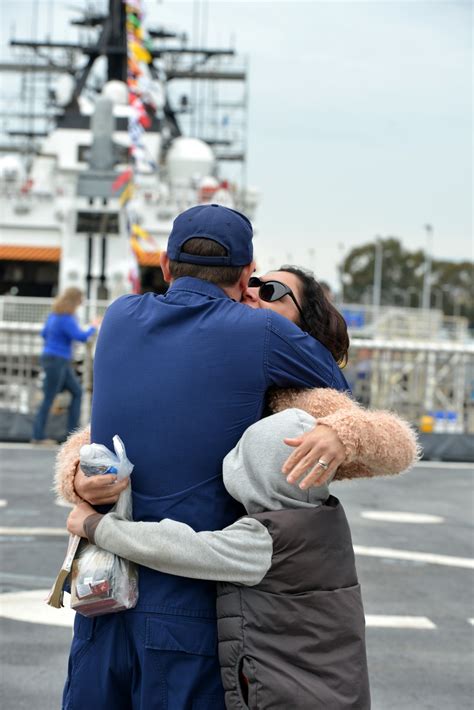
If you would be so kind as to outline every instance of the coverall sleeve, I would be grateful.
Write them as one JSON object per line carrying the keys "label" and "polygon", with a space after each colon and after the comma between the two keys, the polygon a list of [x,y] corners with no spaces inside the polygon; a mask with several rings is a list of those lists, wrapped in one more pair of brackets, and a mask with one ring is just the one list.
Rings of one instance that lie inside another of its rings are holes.
{"label": "coverall sleeve", "polygon": [[238,583],[249,586],[258,584],[271,566],[273,547],[272,538],[265,526],[253,518],[243,517],[223,530],[196,532],[186,524],[167,519],[157,522],[134,522],[121,519],[114,512],[103,516],[95,531],[94,541],[99,547],[144,566],[167,573],[191,578]]}
{"label": "coverall sleeve", "polygon": [[287,319],[273,312],[268,312],[267,339],[265,355],[265,361],[268,386],[305,388],[312,387],[331,387],[340,391],[350,391],[349,385],[329,350],[317,340],[303,331]]}

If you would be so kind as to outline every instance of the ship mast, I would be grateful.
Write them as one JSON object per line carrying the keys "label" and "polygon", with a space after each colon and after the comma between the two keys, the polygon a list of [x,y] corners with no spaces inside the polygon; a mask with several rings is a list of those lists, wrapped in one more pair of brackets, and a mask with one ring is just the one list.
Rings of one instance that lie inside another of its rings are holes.
{"label": "ship mast", "polygon": [[[107,59],[107,80],[118,80],[126,83],[127,77],[127,51],[125,6],[122,0],[109,0],[108,15],[86,15],[83,19],[74,21],[73,24],[88,27],[102,26],[98,39],[94,44],[85,44],[66,42],[57,42],[47,41],[39,42],[20,40],[12,40],[9,44],[13,47],[22,47],[32,49],[39,55],[41,49],[70,51],[71,53],[79,51],[88,56],[87,63],[77,76],[75,87],[70,103],[66,108],[66,112],[77,111],[77,100],[85,86],[95,61],[102,55]],[[48,65],[49,70],[68,70],[65,66],[57,65],[51,61]],[[19,69],[23,66],[19,65]]]}
{"label": "ship mast", "polygon": [[[126,23],[125,4],[120,0],[109,0],[109,34],[108,41],[109,47],[106,53],[108,60],[108,80],[119,80],[125,82],[127,81],[127,50]],[[104,33],[108,26],[104,25]]]}
{"label": "ship mast", "polygon": [[[73,25],[94,30],[97,34],[93,41],[54,41],[10,40],[10,47],[30,50],[34,56],[33,62],[26,55],[19,61],[0,63],[0,72],[11,71],[33,76],[67,73],[75,80],[68,102],[59,106],[50,105],[48,116],[61,128],[89,128],[89,117],[80,113],[79,99],[85,90],[92,87],[89,81],[96,60],[102,56],[106,62],[106,80],[127,81],[127,55],[126,10],[123,0],[108,0],[108,12],[86,11],[83,16],[72,21]],[[237,135],[246,131],[247,94],[247,72],[245,68],[236,68],[219,60],[234,57],[234,49],[226,49],[188,46],[186,36],[158,28],[149,28],[148,33],[153,44],[149,49],[153,60],[160,59],[164,70],[164,74],[153,61],[149,66],[152,77],[169,85],[182,80],[209,82],[215,86],[220,82],[240,83],[244,87],[243,98],[235,103],[218,101],[217,92],[203,92],[201,96],[211,97],[206,115],[215,114],[207,128],[199,125],[199,137],[212,146],[219,161],[229,161],[241,163],[243,170],[246,162],[245,137],[239,147],[232,145],[236,141],[218,129],[222,124],[224,113],[236,112]],[[197,114],[202,108],[189,102],[188,96],[181,96],[181,106],[174,106],[169,92],[165,90],[165,103],[160,117],[153,116],[150,130],[161,132],[169,137],[163,141],[164,152],[172,140],[183,133],[180,114]],[[123,131],[125,119],[118,119],[117,127]],[[84,65],[79,65],[78,60],[79,56],[86,57]],[[16,137],[25,137],[16,126]],[[39,138],[44,137],[44,130],[33,137]],[[174,39],[178,42],[171,45],[167,42]]]}

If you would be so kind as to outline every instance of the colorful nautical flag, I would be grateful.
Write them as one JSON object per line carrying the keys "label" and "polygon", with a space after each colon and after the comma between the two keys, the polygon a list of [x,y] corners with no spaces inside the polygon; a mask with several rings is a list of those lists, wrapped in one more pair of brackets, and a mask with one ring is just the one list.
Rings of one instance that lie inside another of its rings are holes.
{"label": "colorful nautical flag", "polygon": [[133,172],[131,168],[129,168],[117,176],[115,180],[112,185],[112,191],[115,193],[119,193],[119,191],[123,191],[128,185],[133,178]]}
{"label": "colorful nautical flag", "polygon": [[150,82],[148,64],[152,63],[151,44],[144,38],[142,0],[124,0],[126,10],[128,102],[131,110],[128,123],[128,132],[130,144],[129,152],[132,164],[129,169],[117,177],[112,188],[119,198],[120,204],[126,211],[130,241],[132,265],[130,271],[130,279],[134,290],[138,289],[138,264],[136,258],[138,254],[157,250],[157,245],[149,233],[137,222],[140,213],[139,206],[134,198],[136,174],[141,169],[156,170],[157,166],[148,153],[144,138],[145,130],[151,126],[153,114],[156,108],[147,88]]}
{"label": "colorful nautical flag", "polygon": [[119,197],[119,202],[121,207],[125,205],[129,202],[133,196],[135,191],[134,184],[131,182],[129,182],[125,189],[122,191]]}

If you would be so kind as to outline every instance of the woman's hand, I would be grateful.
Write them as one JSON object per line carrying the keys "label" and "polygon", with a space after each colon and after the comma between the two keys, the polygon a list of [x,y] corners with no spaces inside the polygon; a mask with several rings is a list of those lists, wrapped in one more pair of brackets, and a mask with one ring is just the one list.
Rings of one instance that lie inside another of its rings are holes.
{"label": "woman's hand", "polygon": [[[296,483],[305,473],[307,474],[299,484],[300,488],[306,489],[311,486],[321,486],[329,480],[346,457],[345,449],[337,434],[327,425],[318,425],[313,429],[297,438],[284,440],[287,445],[296,447],[284,464],[282,470],[287,476],[288,483]],[[327,467],[320,464],[325,463]]]}
{"label": "woman's hand", "polygon": [[72,534],[85,537],[83,524],[86,518],[92,514],[96,513],[95,509],[86,502],[82,502],[74,507],[70,513],[67,520],[67,530]]}
{"label": "woman's hand", "polygon": [[78,466],[74,481],[74,487],[77,494],[85,501],[93,505],[99,505],[112,504],[116,503],[121,492],[126,489],[129,484],[129,478],[118,481],[116,475],[112,474],[98,475],[87,477]]}

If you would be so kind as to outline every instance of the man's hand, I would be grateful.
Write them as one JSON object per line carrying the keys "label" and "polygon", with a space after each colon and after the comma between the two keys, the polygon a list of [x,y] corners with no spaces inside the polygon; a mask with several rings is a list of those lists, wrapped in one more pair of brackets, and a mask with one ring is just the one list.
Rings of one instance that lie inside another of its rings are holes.
{"label": "man's hand", "polygon": [[85,537],[84,530],[84,520],[92,514],[96,513],[95,509],[85,502],[82,502],[74,507],[70,513],[67,520],[67,528],[70,533],[78,536]]}
{"label": "man's hand", "polygon": [[74,487],[78,495],[85,501],[93,505],[114,504],[118,499],[121,492],[126,489],[129,484],[129,478],[118,481],[116,475],[112,474],[97,475],[88,477],[78,467],[74,480]]}
{"label": "man's hand", "polygon": [[[318,425],[313,429],[297,438],[284,440],[287,445],[296,447],[284,464],[282,470],[287,476],[288,482],[295,483],[305,474],[307,474],[299,484],[300,488],[305,489],[311,486],[320,486],[326,483],[346,457],[345,450],[338,436],[328,425]],[[328,464],[326,469],[321,463]]]}

